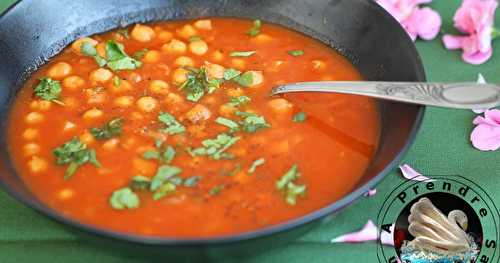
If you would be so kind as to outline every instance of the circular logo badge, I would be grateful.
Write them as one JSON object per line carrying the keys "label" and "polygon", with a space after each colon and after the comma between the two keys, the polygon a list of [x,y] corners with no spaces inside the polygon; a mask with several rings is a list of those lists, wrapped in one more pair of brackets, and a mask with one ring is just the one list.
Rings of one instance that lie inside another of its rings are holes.
{"label": "circular logo badge", "polygon": [[394,239],[394,248],[380,244],[377,247],[377,255],[379,262],[402,262],[415,263],[438,262],[443,263],[474,262],[487,263],[499,261],[500,255],[498,251],[499,241],[499,232],[498,225],[500,220],[499,211],[488,194],[478,185],[462,176],[431,176],[428,180],[420,181],[406,181],[398,186],[387,196],[377,217],[377,224],[380,228],[380,235],[392,235]]}

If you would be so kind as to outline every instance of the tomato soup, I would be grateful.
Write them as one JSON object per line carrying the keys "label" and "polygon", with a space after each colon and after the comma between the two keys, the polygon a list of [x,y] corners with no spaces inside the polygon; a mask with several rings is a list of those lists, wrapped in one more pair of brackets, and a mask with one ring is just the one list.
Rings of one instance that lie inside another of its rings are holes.
{"label": "tomato soup", "polygon": [[334,202],[353,189],[372,159],[378,143],[380,124],[375,101],[369,98],[345,95],[311,93],[269,97],[271,88],[284,83],[326,80],[361,80],[361,75],[347,59],[320,42],[297,32],[265,22],[236,19],[211,18],[199,20],[166,22],[133,26],[77,40],[33,75],[19,92],[11,111],[8,135],[8,148],[18,173],[36,196],[53,209],[72,219],[104,229],[140,235],[185,238],[210,237],[246,232],[281,223],[304,215]]}

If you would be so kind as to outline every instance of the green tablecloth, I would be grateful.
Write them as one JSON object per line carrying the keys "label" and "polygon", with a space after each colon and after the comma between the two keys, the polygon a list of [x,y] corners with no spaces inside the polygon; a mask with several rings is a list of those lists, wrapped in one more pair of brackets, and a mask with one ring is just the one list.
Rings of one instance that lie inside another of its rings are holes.
{"label": "green tablecloth", "polygon": [[[404,161],[411,164],[426,174],[458,174],[466,176],[477,183],[492,195],[495,203],[500,203],[500,194],[497,189],[500,184],[500,150],[495,152],[481,152],[472,148],[468,139],[472,128],[471,124],[474,114],[469,111],[458,111],[432,108],[428,107],[423,126],[416,142],[411,148]],[[141,262],[141,260],[127,258],[116,251],[102,249],[84,242],[76,235],[15,201],[5,193],[0,191],[0,262],[73,262],[118,262],[122,263]],[[341,260],[345,262],[376,262],[376,247],[375,243],[354,244],[332,244],[328,241],[340,234],[358,229],[370,218],[375,219],[385,195],[403,180],[397,171],[393,171],[377,188],[378,194],[371,198],[363,198],[337,215],[336,219],[318,228],[287,246],[247,259],[246,262],[333,262]],[[482,73],[489,82],[500,82],[500,40],[494,41],[494,54],[492,59],[484,65],[478,66],[469,65],[462,62],[458,51],[451,52],[444,49],[439,38],[431,42],[417,41],[417,47],[423,59],[429,81],[475,81],[478,73]],[[443,32],[453,32],[452,17],[460,2],[459,0],[440,0],[430,6],[439,11],[443,19]],[[0,0],[0,10],[7,8],[14,0]],[[496,24],[500,27],[500,15],[497,15]]]}

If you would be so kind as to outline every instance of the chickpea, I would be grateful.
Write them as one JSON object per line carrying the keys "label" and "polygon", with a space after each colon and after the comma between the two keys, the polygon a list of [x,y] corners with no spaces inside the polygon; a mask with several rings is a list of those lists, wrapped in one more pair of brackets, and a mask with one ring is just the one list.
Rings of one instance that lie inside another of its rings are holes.
{"label": "chickpea", "polygon": [[208,108],[201,104],[196,104],[193,108],[186,113],[186,118],[195,124],[201,121],[204,121],[209,119],[211,115],[211,111]]}
{"label": "chickpea", "polygon": [[32,140],[38,137],[39,135],[39,131],[36,129],[31,128],[27,128],[23,133],[22,137],[27,140]]}
{"label": "chickpea", "polygon": [[115,106],[123,108],[126,108],[132,105],[134,101],[134,97],[130,96],[122,96],[114,99],[114,102],[113,102]]}
{"label": "chickpea", "polygon": [[63,127],[63,131],[66,131],[64,132],[72,130],[77,127],[76,126],[74,123],[67,121],[66,121]]}
{"label": "chickpea", "polygon": [[266,34],[262,33],[252,38],[251,41],[257,44],[265,44],[270,42],[274,39],[272,37]]}
{"label": "chickpea", "polygon": [[231,97],[235,97],[242,96],[243,94],[243,89],[239,88],[231,88],[233,89],[228,89],[226,90],[226,94]]}
{"label": "chickpea", "polygon": [[250,72],[252,75],[252,82],[251,87],[256,86],[263,83],[264,79],[264,77],[262,71],[247,71]]}
{"label": "chickpea", "polygon": [[131,112],[130,115],[130,119],[134,121],[140,121],[144,119],[144,116],[139,112]]}
{"label": "chickpea", "polygon": [[76,91],[82,88],[85,84],[85,80],[78,76],[68,76],[70,77],[66,77],[63,81],[62,84],[64,88],[72,91]]}
{"label": "chickpea", "polygon": [[130,82],[126,80],[122,79],[121,78],[118,86],[116,86],[114,82],[112,82],[108,85],[108,89],[113,93],[118,94],[126,92],[132,91],[134,88]]}
{"label": "chickpea", "polygon": [[195,40],[197,41],[190,42],[189,45],[189,49],[193,54],[200,55],[204,55],[208,50],[208,46],[206,42],[202,40]]}
{"label": "chickpea", "polygon": [[245,64],[246,64],[245,60],[244,60],[240,58],[233,58],[232,60],[231,58],[231,63],[236,69],[243,70],[245,69]]}
{"label": "chickpea", "polygon": [[171,40],[172,40],[173,36],[173,34],[171,32],[167,31],[161,31],[160,33],[159,31],[158,37],[161,41],[165,43]]}
{"label": "chickpea", "polygon": [[35,100],[30,103],[30,108],[34,110],[44,111],[48,111],[51,107],[52,106],[52,102],[51,101],[41,100]]}
{"label": "chickpea", "polygon": [[106,43],[104,42],[101,43],[99,43],[96,47],[96,48],[98,55],[104,58],[108,57],[106,55]]}
{"label": "chickpea", "polygon": [[135,174],[141,174],[147,176],[154,175],[156,171],[157,166],[154,162],[142,159],[143,158],[134,158],[132,161],[132,165],[133,167],[132,172]]}
{"label": "chickpea", "polygon": [[230,105],[224,104],[223,104],[219,107],[218,112],[219,114],[224,117],[231,117],[234,113],[236,110],[236,108]]}
{"label": "chickpea", "polygon": [[58,198],[62,201],[68,200],[69,199],[73,197],[75,193],[74,192],[72,189],[68,188],[65,188],[58,192]]}
{"label": "chickpea", "polygon": [[173,73],[173,81],[177,84],[181,84],[185,82],[187,80],[187,76],[188,72],[186,69],[182,68],[177,68]]}
{"label": "chickpea", "polygon": [[35,143],[28,143],[23,146],[23,151],[25,156],[31,156],[35,155],[39,153],[41,149],[39,145]]}
{"label": "chickpea", "polygon": [[104,114],[101,110],[94,108],[93,109],[87,110],[83,115],[83,119],[87,121],[93,121],[98,119],[102,117]]}
{"label": "chickpea", "polygon": [[28,161],[28,166],[30,169],[32,173],[39,173],[43,172],[47,169],[48,165],[46,161],[42,158],[36,156],[32,156],[30,161]]}
{"label": "chickpea", "polygon": [[103,143],[102,148],[109,151],[116,149],[120,141],[118,138],[112,138]]}
{"label": "chickpea", "polygon": [[174,64],[180,67],[184,67],[187,66],[192,67],[194,66],[194,62],[190,57],[184,56],[179,56],[174,62]]}
{"label": "chickpea", "polygon": [[166,96],[165,101],[165,103],[168,105],[178,105],[183,104],[184,100],[180,95],[174,93],[170,93]]}
{"label": "chickpea", "polygon": [[142,76],[138,73],[136,72],[132,72],[128,75],[127,79],[134,83],[138,83],[142,81]]}
{"label": "chickpea", "polygon": [[72,66],[69,64],[65,62],[60,62],[50,67],[47,73],[48,77],[55,79],[61,79],[69,75],[72,71]]}
{"label": "chickpea", "polygon": [[99,83],[103,83],[108,81],[113,77],[113,73],[110,70],[102,68],[100,68],[98,69],[93,71],[90,75],[89,79],[93,82]]}
{"label": "chickpea", "polygon": [[224,58],[224,54],[219,50],[217,50],[213,52],[212,55],[213,60],[218,61],[216,62],[221,62]]}
{"label": "chickpea", "polygon": [[142,59],[143,62],[145,63],[149,63],[151,64],[159,62],[161,58],[161,54],[159,51],[155,50],[151,50],[147,52]]}
{"label": "chickpea", "polygon": [[79,107],[80,103],[79,102],[76,98],[72,97],[64,97],[63,100],[63,102],[65,106],[65,108],[71,109],[75,109],[75,108]]}
{"label": "chickpea", "polygon": [[204,20],[199,20],[194,23],[195,28],[203,30],[212,30],[212,24],[211,20],[207,19],[202,19]]}
{"label": "chickpea", "polygon": [[26,123],[31,124],[37,124],[43,122],[45,118],[41,113],[35,112],[31,112],[27,114],[25,118]]}
{"label": "chickpea", "polygon": [[87,144],[85,145],[90,145],[94,143],[95,142],[95,138],[93,136],[89,131],[85,131],[79,138],[81,142]]}
{"label": "chickpea", "polygon": [[326,68],[326,63],[324,61],[320,60],[312,60],[311,62],[313,69],[318,70],[322,70]]}
{"label": "chickpea", "polygon": [[205,62],[206,70],[207,77],[210,79],[222,79],[224,76],[225,69],[223,66],[216,64],[214,64],[209,62]]}
{"label": "chickpea", "polygon": [[165,81],[159,80],[154,80],[150,83],[149,88],[149,90],[153,93],[155,94],[164,95],[168,94],[169,90],[169,85]]}
{"label": "chickpea", "polygon": [[139,41],[140,42],[148,42],[152,41],[155,37],[155,33],[153,29],[151,27],[139,24],[136,24],[134,28],[132,29],[131,33],[131,37],[135,40]]}
{"label": "chickpea", "polygon": [[279,60],[272,62],[266,69],[265,68],[266,72],[270,72],[272,73],[279,72],[283,68],[282,66],[285,62],[281,60]]}
{"label": "chickpea", "polygon": [[158,102],[155,98],[148,96],[144,96],[146,97],[141,97],[141,98],[137,100],[136,104],[139,109],[144,112],[148,112],[147,113],[155,111],[158,107]]}
{"label": "chickpea", "polygon": [[186,52],[187,47],[185,43],[181,41],[176,39],[172,39],[169,43],[163,45],[162,47],[162,51],[168,54],[180,54]]}
{"label": "chickpea", "polygon": [[88,37],[83,37],[85,38],[81,38],[73,42],[73,43],[71,46],[72,51],[78,54],[81,54],[81,50],[83,43],[87,42],[88,43],[94,46],[98,45],[98,41]]}
{"label": "chickpea", "polygon": [[187,39],[193,36],[196,36],[197,32],[195,28],[191,25],[189,24],[185,24],[181,29],[177,30],[177,34],[181,37]]}
{"label": "chickpea", "polygon": [[268,102],[268,105],[271,109],[273,111],[276,113],[280,114],[285,113],[291,113],[291,112],[293,105],[285,99],[283,98],[275,98],[277,99],[273,99]]}

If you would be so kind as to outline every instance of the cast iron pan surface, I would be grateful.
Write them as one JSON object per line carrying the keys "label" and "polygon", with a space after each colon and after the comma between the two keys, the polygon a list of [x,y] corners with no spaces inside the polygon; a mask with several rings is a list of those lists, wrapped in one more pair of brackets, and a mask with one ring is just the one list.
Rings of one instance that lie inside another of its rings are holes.
{"label": "cast iron pan surface", "polygon": [[170,254],[194,253],[203,258],[223,251],[222,255],[228,254],[239,255],[244,251],[252,253],[261,248],[268,249],[300,235],[325,218],[352,202],[380,181],[400,160],[414,139],[421,123],[424,111],[423,107],[385,102],[379,103],[382,119],[382,137],[375,158],[356,188],[344,198],[310,214],[278,225],[247,233],[210,239],[185,239],[144,237],[118,233],[85,225],[64,217],[47,207],[34,197],[16,174],[10,162],[6,141],[6,129],[10,106],[16,93],[30,74],[69,44],[78,38],[141,22],[218,16],[257,19],[277,23],[304,33],[322,41],[339,51],[353,62],[366,79],[392,81],[425,81],[425,75],[421,61],[412,42],[396,21],[372,0],[275,0],[271,1],[229,0],[206,1],[202,0],[126,0],[91,0],[79,1],[67,0],[47,1],[25,0],[18,3],[3,14],[0,20],[0,119],[0,182],[3,188],[18,200],[51,218],[112,244],[139,247],[147,249],[158,248]]}

